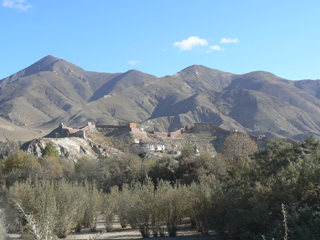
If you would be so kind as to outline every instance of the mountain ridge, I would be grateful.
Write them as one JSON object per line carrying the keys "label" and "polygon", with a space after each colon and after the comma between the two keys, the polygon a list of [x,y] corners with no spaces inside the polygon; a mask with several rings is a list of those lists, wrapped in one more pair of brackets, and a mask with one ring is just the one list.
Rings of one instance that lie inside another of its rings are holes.
{"label": "mountain ridge", "polygon": [[79,127],[89,121],[102,124],[123,124],[127,122],[135,122],[146,128],[150,128],[159,131],[173,131],[186,125],[198,122],[213,122],[218,126],[222,126],[228,130],[236,128],[254,134],[262,134],[273,137],[287,137],[299,140],[309,133],[320,137],[320,80],[309,80],[293,81],[279,77],[271,73],[263,71],[258,71],[242,74],[234,74],[213,69],[200,65],[192,65],[174,74],[158,78],[152,75],[133,69],[123,73],[103,73],[87,71],[65,60],[49,55],[26,68],[0,81],[0,117],[18,126],[52,128],[62,122],[72,127]]}

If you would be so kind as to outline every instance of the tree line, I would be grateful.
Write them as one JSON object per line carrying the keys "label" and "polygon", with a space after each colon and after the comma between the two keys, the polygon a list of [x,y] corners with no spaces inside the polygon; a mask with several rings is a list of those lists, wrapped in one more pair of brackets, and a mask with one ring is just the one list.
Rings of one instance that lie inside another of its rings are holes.
{"label": "tree line", "polygon": [[1,160],[1,174],[2,192],[6,199],[5,204],[12,226],[29,227],[24,214],[17,208],[17,204],[28,214],[32,215],[39,224],[51,229],[52,234],[63,238],[73,230],[80,231],[85,226],[95,231],[98,213],[105,215],[105,228],[111,231],[113,217],[117,213],[122,227],[129,225],[139,230],[143,237],[154,236],[176,236],[180,222],[188,217],[194,227],[203,234],[213,233],[217,239],[283,239],[287,234],[290,239],[320,239],[319,231],[320,163],[320,143],[310,136],[294,145],[283,140],[270,140],[266,149],[258,150],[256,145],[246,134],[236,133],[226,138],[222,153],[215,156],[205,153],[193,157],[193,146],[187,146],[177,160],[166,156],[158,160],[148,160],[142,161],[139,157],[128,154],[117,158],[105,158],[96,160],[80,159],[74,164],[59,158],[49,146],[48,151],[42,158],[38,159],[23,152],[14,153]]}

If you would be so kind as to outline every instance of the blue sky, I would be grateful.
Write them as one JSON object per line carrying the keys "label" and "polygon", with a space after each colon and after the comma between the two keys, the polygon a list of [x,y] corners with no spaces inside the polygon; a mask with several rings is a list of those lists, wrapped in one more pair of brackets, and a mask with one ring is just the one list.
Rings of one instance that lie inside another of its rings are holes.
{"label": "blue sky", "polygon": [[203,65],[218,70],[239,74],[260,70],[271,72],[281,77],[292,80],[311,79],[320,79],[320,1],[270,0],[209,0],[190,1],[170,0],[95,0],[91,1],[77,0],[56,0],[52,1],[38,0],[0,0],[0,80],[28,66],[49,54],[64,59],[90,71],[115,73],[136,69],[159,77],[173,74],[193,64]]}

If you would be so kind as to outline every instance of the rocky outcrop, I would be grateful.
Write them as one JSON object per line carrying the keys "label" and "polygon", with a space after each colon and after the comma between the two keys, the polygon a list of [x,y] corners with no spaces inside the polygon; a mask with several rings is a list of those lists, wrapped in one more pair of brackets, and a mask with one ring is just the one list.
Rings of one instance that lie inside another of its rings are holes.
{"label": "rocky outcrop", "polygon": [[25,146],[25,150],[29,153],[31,153],[38,157],[42,157],[42,152],[48,142],[51,141],[55,146],[58,151],[60,156],[69,160],[75,162],[80,158],[85,156],[91,158],[89,159],[96,158],[100,156],[92,150],[94,145],[88,143],[85,139],[80,138],[76,138],[47,138],[35,139],[31,141]]}

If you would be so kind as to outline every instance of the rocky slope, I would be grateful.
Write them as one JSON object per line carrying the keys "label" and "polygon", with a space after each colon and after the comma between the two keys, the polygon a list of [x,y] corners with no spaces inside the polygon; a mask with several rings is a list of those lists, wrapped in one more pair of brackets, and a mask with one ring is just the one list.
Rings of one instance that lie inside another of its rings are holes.
{"label": "rocky slope", "polygon": [[97,158],[99,155],[93,151],[93,147],[91,146],[89,142],[81,138],[72,137],[74,138],[45,138],[35,139],[27,143],[23,146],[24,150],[35,155],[35,156],[40,157],[42,156],[42,153],[47,143],[51,141],[59,152],[59,156],[68,159],[68,160],[76,163],[79,158],[83,157],[87,157],[91,159]]}

